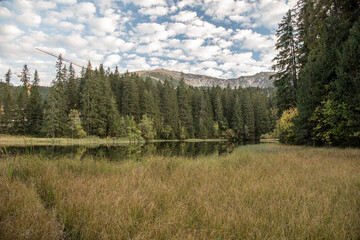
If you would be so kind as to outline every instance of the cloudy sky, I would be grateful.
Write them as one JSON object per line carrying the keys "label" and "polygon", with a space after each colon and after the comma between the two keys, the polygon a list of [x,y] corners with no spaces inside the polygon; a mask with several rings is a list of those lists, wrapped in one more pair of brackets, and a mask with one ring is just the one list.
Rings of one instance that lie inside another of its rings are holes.
{"label": "cloudy sky", "polygon": [[[4,75],[10,67],[13,72],[20,73],[24,64],[28,64],[31,74],[37,69],[40,75],[41,85],[49,85],[55,75],[55,58],[35,50],[36,46],[57,55],[61,53],[63,57],[81,65],[86,65],[89,59],[95,67],[102,63],[113,70],[117,64],[121,72],[162,68],[224,78],[233,78],[243,75],[250,75],[263,71],[271,70],[272,60],[276,53],[274,49],[276,29],[284,14],[295,4],[296,0],[150,0],[95,0],[91,1],[73,0],[16,0],[12,1],[2,0],[0,4],[0,79],[4,80]],[[13,74],[12,83],[17,85],[20,79]],[[80,73],[80,68],[75,67],[76,71]]]}

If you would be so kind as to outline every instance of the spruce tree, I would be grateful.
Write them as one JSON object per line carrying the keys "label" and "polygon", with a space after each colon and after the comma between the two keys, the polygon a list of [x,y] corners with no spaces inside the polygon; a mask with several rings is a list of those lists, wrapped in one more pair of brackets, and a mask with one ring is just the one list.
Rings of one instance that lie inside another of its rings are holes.
{"label": "spruce tree", "polygon": [[65,92],[65,85],[67,72],[65,67],[63,64],[61,55],[60,54],[56,63],[56,72],[57,70],[56,78],[52,82],[49,95],[47,97],[45,105],[43,131],[45,135],[50,136],[53,138],[57,137],[66,136],[68,127],[67,122],[67,104]]}
{"label": "spruce tree", "polygon": [[245,134],[244,127],[244,120],[243,115],[242,108],[240,100],[241,99],[237,96],[236,95],[233,109],[232,119],[231,123],[233,132],[234,130],[235,137],[238,141],[243,142],[244,140],[244,132]]}
{"label": "spruce tree", "polygon": [[71,113],[70,112],[71,109],[79,109],[79,82],[75,75],[75,71],[72,64],[70,64],[69,69],[68,77],[65,86],[65,92],[67,103],[67,112]]}
{"label": "spruce tree", "polygon": [[30,91],[30,95],[29,100],[26,107],[27,124],[27,132],[30,134],[35,135],[39,135],[41,130],[42,125],[43,113],[43,107],[42,100],[40,92],[39,81],[40,81],[39,76],[37,70],[35,70],[34,76],[32,84]]}
{"label": "spruce tree", "polygon": [[16,113],[15,131],[19,134],[26,134],[27,132],[26,123],[27,119],[26,112],[26,107],[28,103],[29,96],[30,90],[30,76],[29,71],[26,64],[25,64],[23,68],[20,81],[22,82],[17,98],[17,111],[16,109],[17,115]]}
{"label": "spruce tree", "polygon": [[282,20],[276,33],[278,39],[276,45],[276,50],[280,51],[274,59],[275,63],[272,68],[277,71],[275,75],[271,76],[275,79],[274,81],[274,85],[276,88],[276,96],[277,104],[279,111],[279,116],[285,110],[291,107],[296,105],[296,96],[298,88],[298,44],[296,38],[295,22],[294,20],[293,11],[289,10]]}
{"label": "spruce tree", "polygon": [[12,86],[10,82],[11,80],[11,69],[9,69],[7,73],[5,75],[5,83],[3,93],[3,114],[1,124],[3,127],[2,132],[7,133],[12,133],[14,116],[15,112],[15,103],[12,90]]}
{"label": "spruce tree", "polygon": [[[163,119],[163,126],[162,130],[164,138],[175,138],[178,132],[179,126],[178,104],[177,101],[176,92],[172,84],[167,80],[165,80],[163,86],[160,87],[161,103],[161,111]],[[160,85],[162,85],[161,82]]]}
{"label": "spruce tree", "polygon": [[249,92],[247,90],[244,95],[244,99],[242,108],[243,110],[244,124],[244,128],[245,140],[253,143],[253,141],[254,143],[256,138],[255,135],[255,119],[253,105],[251,100],[251,96]]}
{"label": "spruce tree", "polygon": [[179,84],[177,88],[177,95],[179,114],[179,119],[180,129],[184,128],[185,139],[186,138],[193,137],[194,135],[193,119],[192,115],[190,99],[189,92],[183,78],[181,78]]}

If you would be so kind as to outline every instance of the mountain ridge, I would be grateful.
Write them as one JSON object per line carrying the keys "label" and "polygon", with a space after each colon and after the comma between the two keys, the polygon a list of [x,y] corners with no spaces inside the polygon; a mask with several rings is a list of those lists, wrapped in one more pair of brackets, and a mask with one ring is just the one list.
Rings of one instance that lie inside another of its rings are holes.
{"label": "mountain ridge", "polygon": [[161,68],[162,69],[148,70],[144,70],[133,72],[144,78],[149,77],[158,81],[163,81],[166,79],[173,79],[175,86],[180,81],[181,75],[183,75],[185,83],[192,86],[197,87],[206,87],[219,86],[222,88],[226,88],[228,84],[232,88],[236,88],[240,87],[244,88],[249,87],[255,87],[264,88],[273,87],[273,81],[270,77],[275,73],[273,72],[261,72],[251,76],[241,76],[237,78],[227,79],[212,77],[204,75],[188,73],[184,73],[176,71],[169,70]]}

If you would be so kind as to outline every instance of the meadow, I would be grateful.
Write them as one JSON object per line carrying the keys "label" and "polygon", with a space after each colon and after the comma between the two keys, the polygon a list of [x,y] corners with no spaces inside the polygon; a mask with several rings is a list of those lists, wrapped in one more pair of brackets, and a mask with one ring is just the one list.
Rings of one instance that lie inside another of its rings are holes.
{"label": "meadow", "polygon": [[317,148],[298,146],[290,146],[270,143],[266,144],[241,146],[228,155],[221,156],[215,155],[192,158],[180,157],[148,157],[139,161],[133,160],[114,162],[91,157],[83,159],[72,158],[52,159],[39,155],[3,156],[0,161],[0,239],[360,239],[360,149]]}

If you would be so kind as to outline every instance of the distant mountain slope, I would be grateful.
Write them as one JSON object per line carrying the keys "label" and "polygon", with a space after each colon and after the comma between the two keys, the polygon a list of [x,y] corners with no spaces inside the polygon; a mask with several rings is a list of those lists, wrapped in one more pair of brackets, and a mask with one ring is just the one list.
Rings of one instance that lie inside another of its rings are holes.
{"label": "distant mountain slope", "polygon": [[[251,76],[242,76],[238,78],[232,79],[224,79],[211,77],[203,75],[191,74],[183,73],[184,79],[186,84],[196,87],[209,87],[218,85],[224,89],[229,84],[231,88],[240,87],[246,88],[247,87],[256,87],[265,88],[273,86],[273,81],[269,77],[275,73],[269,72],[262,72]],[[165,79],[172,80],[176,86],[181,77],[181,72],[167,70],[165,69],[155,69],[157,70],[141,71],[134,72],[143,78],[150,77],[156,80],[164,81]]]}

